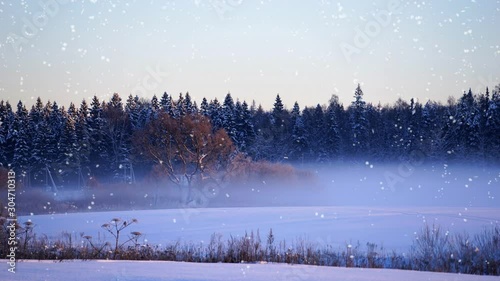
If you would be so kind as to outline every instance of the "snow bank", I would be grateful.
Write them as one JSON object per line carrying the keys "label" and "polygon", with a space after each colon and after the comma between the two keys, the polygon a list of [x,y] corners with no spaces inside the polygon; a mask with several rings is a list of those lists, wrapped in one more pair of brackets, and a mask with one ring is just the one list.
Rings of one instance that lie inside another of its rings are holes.
{"label": "snow bank", "polygon": [[47,261],[43,262],[31,261],[17,263],[17,272],[13,274],[3,270],[0,274],[0,279],[12,281],[39,280],[61,281],[66,280],[81,281],[85,280],[100,281],[118,280],[123,281],[151,281],[155,280],[170,281],[230,281],[241,280],[264,281],[274,280],[293,281],[321,280],[336,281],[364,281],[385,281],[394,280],[417,281],[425,280],[430,281],[475,281],[498,280],[498,277],[464,275],[381,269],[367,269],[324,267],[278,264],[209,264],[153,261],[149,262],[131,261],[85,261],[57,262]]}

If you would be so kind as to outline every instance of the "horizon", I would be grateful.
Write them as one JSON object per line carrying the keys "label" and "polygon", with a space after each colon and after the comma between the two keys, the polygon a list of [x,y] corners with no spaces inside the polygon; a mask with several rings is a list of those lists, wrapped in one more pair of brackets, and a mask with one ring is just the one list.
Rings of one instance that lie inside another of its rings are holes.
{"label": "horizon", "polygon": [[[10,104],[13,110],[15,110],[15,106],[21,101],[23,105],[29,110],[36,104],[36,101],[39,97],[45,106],[48,102],[52,103],[56,102],[60,108],[67,109],[72,103],[78,109],[84,99],[88,106],[91,103],[94,96],[84,98],[78,102],[71,102],[67,104],[62,104],[57,100],[44,99],[43,97],[38,96],[36,97],[32,97],[29,102],[21,100],[13,101],[1,99],[0,100]],[[330,99],[335,96],[339,98],[339,103],[345,110],[349,107],[354,98],[346,103],[340,99],[338,95],[332,94],[326,101],[308,105],[303,105],[299,104],[300,109],[311,108],[318,106],[327,107]],[[381,103],[380,101],[375,103],[367,100],[365,92],[361,86],[363,93],[363,99],[367,104],[377,107],[391,107],[395,105],[399,99],[409,103],[412,98],[404,99],[400,97],[391,102]],[[275,100],[273,100],[272,104],[266,106],[257,100],[242,100],[231,93],[227,93],[230,94],[234,101],[246,102],[250,108],[254,101],[256,108],[262,107],[265,111],[272,111]],[[436,103],[440,105],[446,105],[450,99],[457,101],[468,91],[464,91],[460,96],[449,95],[445,101],[428,99],[424,101],[421,101],[415,98],[415,102],[424,105],[428,102]],[[211,98],[204,96],[198,99],[191,99],[196,103],[199,108],[201,102],[205,97],[209,103],[216,99],[222,104],[224,101],[225,94],[222,98],[216,97]],[[281,99],[286,110],[291,111],[295,102],[296,101],[291,102],[286,100],[283,95],[278,94]],[[163,94],[153,95],[149,97],[138,97],[151,103],[151,99],[156,96],[159,101]],[[490,94],[500,89],[500,84],[493,87],[487,87]],[[112,94],[108,96],[110,97],[102,98],[96,95],[101,103],[110,101]],[[119,93],[117,93],[121,99],[124,107],[129,96],[123,96]],[[164,91],[175,101],[177,101],[179,96],[169,94],[168,91]],[[475,97],[486,92],[486,87],[485,90],[478,93],[472,92]],[[184,96],[188,93],[192,95],[188,92],[184,93],[179,93]]]}

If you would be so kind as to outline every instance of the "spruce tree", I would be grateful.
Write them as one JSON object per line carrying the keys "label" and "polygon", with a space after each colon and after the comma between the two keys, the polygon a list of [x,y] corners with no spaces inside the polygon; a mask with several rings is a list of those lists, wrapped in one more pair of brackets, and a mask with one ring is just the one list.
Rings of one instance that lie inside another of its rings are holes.
{"label": "spruce tree", "polygon": [[340,156],[341,138],[338,122],[339,111],[341,110],[341,106],[338,102],[338,97],[334,96],[330,100],[325,116],[326,120],[325,147],[328,158],[332,160],[336,159]]}
{"label": "spruce tree", "polygon": [[[104,144],[107,152],[110,172],[117,174],[121,168],[122,163],[126,162],[129,156],[130,148],[130,137],[131,133],[129,120],[124,111],[121,99],[118,94],[115,93],[111,99],[103,109],[103,116],[105,120],[103,128]],[[150,105],[152,106],[148,109],[154,111],[159,109],[158,104],[156,99],[156,106]]]}
{"label": "spruce tree", "polygon": [[161,98],[160,103],[161,109],[165,112],[170,112],[172,105],[171,101],[171,97],[166,93],[168,92],[164,92]]}
{"label": "spruce tree", "polygon": [[32,173],[32,177],[35,183],[39,183],[42,179],[42,172],[46,166],[48,156],[46,151],[47,149],[46,145],[48,136],[47,135],[49,131],[47,120],[48,122],[48,116],[46,116],[44,106],[42,102],[40,97],[38,97],[36,102],[30,111],[29,116],[30,122],[29,126],[32,133],[33,131],[31,142],[32,152],[31,150],[30,160],[32,164],[34,172]]}
{"label": "spruce tree", "polygon": [[368,150],[368,133],[369,125],[366,117],[366,103],[363,99],[363,92],[359,83],[354,94],[355,99],[352,103],[349,109],[350,113],[351,135],[351,142],[352,146],[353,156],[360,157],[364,155]]}
{"label": "spruce tree", "polygon": [[75,131],[77,140],[77,147],[78,163],[79,165],[78,170],[81,175],[83,175],[84,171],[88,173],[91,162],[90,164],[90,155],[91,143],[89,127],[88,121],[89,117],[89,111],[88,106],[85,100],[82,100],[81,104],[76,117],[75,127]]}
{"label": "spruce tree", "polygon": [[289,152],[287,148],[290,142],[291,134],[289,130],[289,113],[284,107],[283,103],[279,94],[276,97],[272,112],[270,116],[270,122],[272,125],[271,130],[273,139],[271,156],[273,160],[281,160],[289,158]]}
{"label": "spruce tree", "polygon": [[75,119],[73,119],[77,117],[76,111],[73,104],[71,104],[68,112],[64,114],[65,122],[61,138],[58,144],[58,152],[59,156],[57,162],[60,173],[68,176],[77,174],[77,171],[80,165],[78,149],[78,145],[76,132],[75,125]]}
{"label": "spruce tree", "polygon": [[9,125],[7,119],[7,108],[4,101],[2,99],[0,102],[0,167],[7,167],[8,165],[7,154],[7,146],[6,146],[8,130],[9,130]]}
{"label": "spruce tree", "polygon": [[291,121],[293,125],[292,130],[291,142],[290,149],[290,156],[291,160],[298,161],[304,161],[304,155],[308,146],[306,137],[305,128],[299,105],[296,101],[291,113]]}
{"label": "spruce tree", "polygon": [[486,122],[487,129],[485,133],[485,137],[488,149],[487,156],[488,161],[498,162],[498,159],[500,159],[500,109],[500,84],[493,92],[491,97],[487,111],[487,124]]}
{"label": "spruce tree", "polygon": [[31,168],[30,155],[31,148],[30,145],[30,141],[31,137],[29,125],[28,112],[26,108],[20,100],[17,105],[17,110],[15,116],[14,122],[10,134],[14,138],[15,142],[14,152],[13,159],[13,166],[17,169],[19,174],[24,175],[28,174]]}
{"label": "spruce tree", "polygon": [[108,152],[106,148],[106,142],[104,133],[103,133],[105,122],[103,118],[103,110],[102,105],[96,95],[92,100],[89,115],[88,124],[89,128],[90,144],[90,149],[89,158],[91,165],[91,170],[94,175],[103,176],[107,174],[109,167],[109,157]]}
{"label": "spruce tree", "polygon": [[209,116],[209,104],[206,98],[204,97],[200,106],[200,113],[205,116]]}
{"label": "spruce tree", "polygon": [[216,97],[214,100],[210,102],[208,112],[210,119],[211,119],[214,131],[216,131],[221,128],[223,128],[224,122],[222,111],[222,107]]}
{"label": "spruce tree", "polygon": [[236,114],[235,104],[233,99],[230,93],[228,93],[225,98],[221,110],[222,126],[228,134],[237,147],[240,147],[239,140],[237,136],[236,119]]}
{"label": "spruce tree", "polygon": [[173,116],[174,118],[178,118],[178,117],[186,115],[186,109],[185,104],[184,97],[182,93],[179,93],[179,97],[176,103],[176,111],[175,111]]}
{"label": "spruce tree", "polygon": [[479,151],[479,142],[480,138],[479,134],[480,124],[480,111],[470,88],[469,91],[462,96],[457,106],[456,119],[458,123],[459,135],[460,144],[462,148],[462,154],[460,158],[472,160],[473,157],[476,156]]}
{"label": "spruce tree", "polygon": [[184,100],[184,106],[186,113],[187,114],[191,114],[191,115],[196,113],[196,110],[191,97],[189,93],[190,92],[186,92],[186,94]]}
{"label": "spruce tree", "polygon": [[150,103],[149,112],[149,119],[156,119],[160,111],[161,107],[161,106],[155,94],[153,96]]}

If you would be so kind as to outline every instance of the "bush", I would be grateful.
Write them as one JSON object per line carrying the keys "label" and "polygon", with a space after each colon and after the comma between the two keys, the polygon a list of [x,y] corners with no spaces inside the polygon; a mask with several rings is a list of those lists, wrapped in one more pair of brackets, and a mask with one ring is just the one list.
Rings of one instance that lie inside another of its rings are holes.
{"label": "bush", "polygon": [[273,163],[266,161],[253,161],[249,158],[241,154],[238,154],[231,163],[227,177],[227,178],[231,183],[242,184],[256,182],[277,182],[283,184],[299,184],[310,183],[314,180],[314,176],[311,172],[299,170],[288,164],[277,163]]}
{"label": "bush", "polygon": [[[218,232],[212,235],[208,244],[177,241],[164,247],[140,243],[138,239],[143,234],[133,231],[124,242],[120,241],[119,233],[136,220],[124,221],[114,218],[111,223],[103,225],[103,229],[113,235],[114,243],[107,242],[100,233],[96,239],[81,233],[79,239],[76,234],[63,233],[61,238],[51,242],[46,236],[37,237],[33,232],[34,224],[26,223],[17,228],[18,246],[17,257],[21,259],[59,260],[72,259],[83,259],[158,260],[192,262],[257,263],[268,262],[330,266],[373,268],[384,268],[489,275],[500,275],[500,227],[489,228],[471,238],[465,234],[452,237],[437,226],[425,226],[420,232],[413,246],[409,257],[393,252],[387,254],[375,244],[368,243],[364,252],[359,243],[336,250],[330,245],[318,245],[299,238],[290,244],[283,240],[276,243],[272,229],[267,233],[266,244],[262,242],[259,231],[247,233],[240,237],[230,236],[226,241]],[[1,239],[0,254],[5,255],[7,239]],[[5,232],[5,221],[2,226],[3,236]]]}
{"label": "bush", "polygon": [[500,227],[486,228],[480,233],[476,235],[471,239],[468,234],[458,234],[452,237],[448,232],[444,232],[439,226],[432,226],[432,228],[426,225],[420,232],[412,248],[412,254],[411,265],[412,269],[428,271],[449,272],[486,275],[500,275]]}

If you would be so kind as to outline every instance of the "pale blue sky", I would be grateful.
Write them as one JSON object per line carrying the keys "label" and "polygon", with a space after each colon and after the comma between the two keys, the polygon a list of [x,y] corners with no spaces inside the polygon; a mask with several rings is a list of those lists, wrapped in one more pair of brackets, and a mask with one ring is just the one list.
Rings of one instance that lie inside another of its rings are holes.
{"label": "pale blue sky", "polygon": [[[45,11],[46,17],[38,17],[45,9],[36,1],[5,1],[0,3],[0,99],[16,102],[20,99],[31,105],[38,95],[45,101],[53,99],[66,106],[72,101],[77,103],[94,95],[106,99],[116,91],[125,99],[130,93],[149,98],[154,94],[160,95],[165,91],[176,96],[187,91],[200,103],[202,97],[222,99],[228,91],[237,99],[257,102],[270,109],[278,92],[289,109],[296,100],[302,107],[326,103],[332,94],[337,94],[345,105],[350,103],[357,83],[361,83],[367,102],[393,103],[398,97],[408,100],[413,96],[424,103],[428,98],[445,102],[449,94],[458,97],[469,87],[483,91],[486,86],[493,87],[500,82],[500,38],[498,34],[500,4],[499,0],[435,1],[400,1],[390,16],[377,21],[376,15],[387,15],[390,0],[356,1],[275,1],[225,0],[151,1],[73,1],[41,0],[40,3],[51,3]],[[368,31],[369,42],[356,42],[357,30]],[[357,52],[348,57],[344,54],[346,47]]]}

